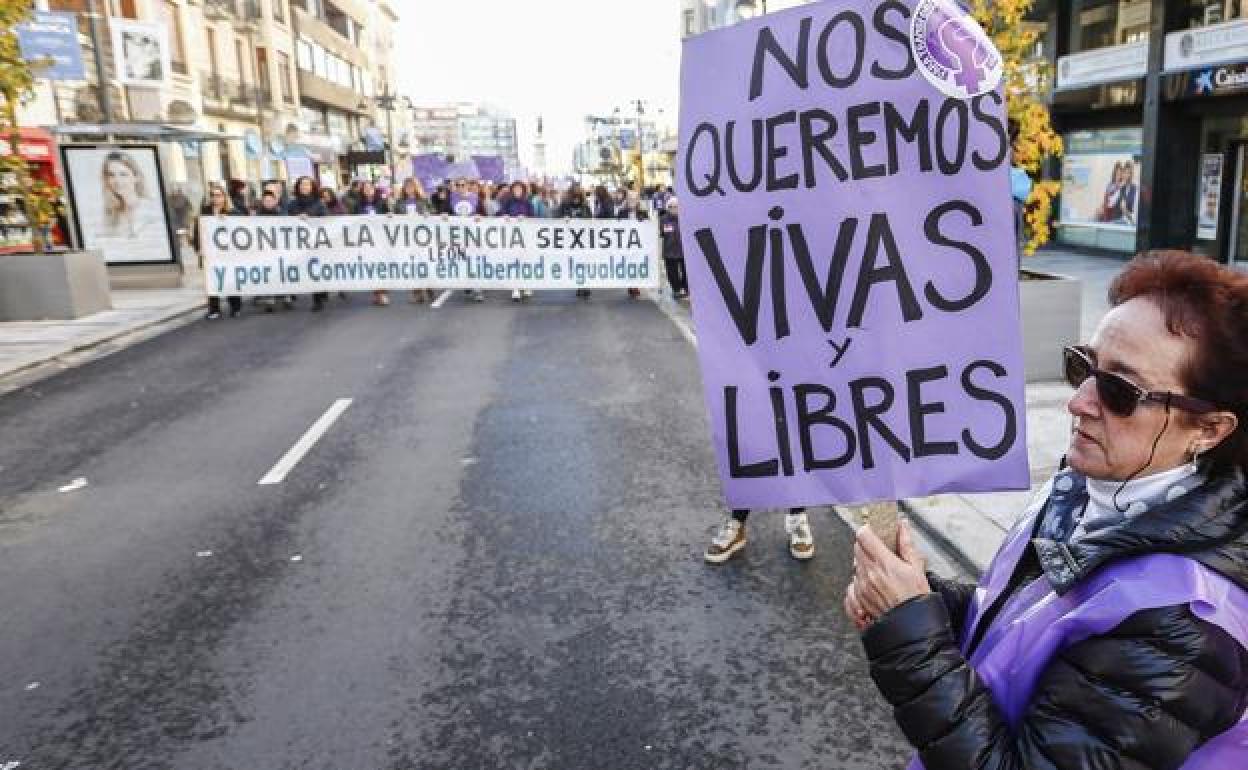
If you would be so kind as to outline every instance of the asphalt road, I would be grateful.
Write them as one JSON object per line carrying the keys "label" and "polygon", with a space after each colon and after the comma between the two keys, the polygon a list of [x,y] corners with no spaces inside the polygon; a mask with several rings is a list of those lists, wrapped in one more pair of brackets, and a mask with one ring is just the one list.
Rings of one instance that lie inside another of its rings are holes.
{"label": "asphalt road", "polygon": [[[839,610],[849,568],[850,530],[826,509],[812,513],[819,554],[807,565],[789,559],[779,513],[756,515],[747,551],[722,568],[704,565],[700,555],[722,513],[693,349],[654,304],[600,291],[589,304],[557,292],[519,307],[498,296],[481,306],[454,297],[439,310],[400,303],[378,310],[358,298],[315,317],[306,311],[193,324],[0,398],[0,768],[240,768],[891,768],[903,766],[909,751],[867,676],[858,638]],[[352,403],[279,484],[256,483],[339,398]],[[81,477],[87,486],[59,491]]]}

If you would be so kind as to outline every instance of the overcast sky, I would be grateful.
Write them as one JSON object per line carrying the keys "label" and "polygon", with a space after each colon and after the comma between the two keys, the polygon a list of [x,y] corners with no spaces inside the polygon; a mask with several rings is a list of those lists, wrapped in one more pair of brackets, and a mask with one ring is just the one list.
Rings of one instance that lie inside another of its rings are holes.
{"label": "overcast sky", "polygon": [[[537,115],[544,117],[550,168],[570,170],[573,147],[583,138],[585,114],[605,114],[638,98],[664,110],[664,121],[675,127],[680,53],[680,0],[404,0],[393,5],[402,16],[396,41],[399,75],[403,91],[419,105],[461,101],[490,103],[510,111],[518,120],[521,160],[531,165]],[[771,0],[771,9],[795,4],[796,0]]]}

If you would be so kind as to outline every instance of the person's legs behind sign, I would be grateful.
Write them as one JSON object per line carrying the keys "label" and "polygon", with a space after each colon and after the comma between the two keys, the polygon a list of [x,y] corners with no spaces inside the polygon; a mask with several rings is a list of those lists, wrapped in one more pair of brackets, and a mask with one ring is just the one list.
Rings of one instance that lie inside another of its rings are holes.
{"label": "person's legs behind sign", "polygon": [[[750,513],[750,509],[734,509],[729,518],[722,523],[713,538],[704,555],[706,562],[714,564],[723,564],[746,546],[746,521]],[[785,516],[785,529],[789,536],[789,547],[790,555],[797,560],[804,561],[811,559],[815,550],[813,537],[805,507],[794,507]]]}
{"label": "person's legs behind sign", "polygon": [[684,262],[683,258],[665,258],[664,260],[666,273],[670,287],[674,296],[678,298],[685,297],[688,293]]}
{"label": "person's legs behind sign", "polygon": [[[207,316],[208,320],[215,320],[221,317],[221,298],[218,296],[212,296],[208,298],[208,312]],[[227,299],[230,317],[236,317],[241,313],[242,305],[242,299],[238,296],[229,296]]]}

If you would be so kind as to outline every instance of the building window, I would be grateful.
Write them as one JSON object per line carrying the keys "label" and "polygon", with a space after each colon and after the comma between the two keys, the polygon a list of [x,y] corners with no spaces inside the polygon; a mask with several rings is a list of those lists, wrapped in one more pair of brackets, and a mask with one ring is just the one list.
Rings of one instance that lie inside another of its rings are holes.
{"label": "building window", "polygon": [[258,46],[255,51],[256,59],[256,68],[257,90],[267,97],[271,94],[271,86],[267,55],[267,50]]}
{"label": "building window", "polygon": [[314,74],[324,79],[328,79],[328,53],[322,48],[318,46],[314,50]]}
{"label": "building window", "polygon": [[211,27],[205,27],[205,42],[209,58],[209,62],[210,72],[215,76],[219,74],[219,68],[216,37],[215,30]]}
{"label": "building window", "polygon": [[329,133],[333,136],[349,136],[351,132],[347,117],[343,112],[336,110],[330,110],[328,116],[328,125]]}
{"label": "building window", "polygon": [[284,23],[286,18],[285,4],[285,0],[272,0],[272,14],[274,19],[280,22]]}
{"label": "building window", "polygon": [[1186,22],[1185,27],[1192,28],[1212,25],[1248,16],[1248,4],[1238,0],[1188,0],[1186,10]]}
{"label": "building window", "polygon": [[279,83],[283,100],[288,103],[294,103],[293,92],[291,82],[291,75],[290,58],[288,54],[280,52],[276,52]]}
{"label": "building window", "polygon": [[1087,0],[1070,20],[1072,26],[1070,40],[1072,53],[1146,40],[1151,19],[1151,0]]}
{"label": "building window", "polygon": [[696,30],[696,15],[695,11],[691,9],[688,9],[683,12],[684,30],[683,35],[687,37],[695,34]]}
{"label": "building window", "polygon": [[314,70],[314,62],[313,44],[304,39],[300,38],[296,42],[295,50],[297,67],[301,70],[311,72]]}
{"label": "building window", "polygon": [[311,134],[328,134],[328,125],[324,111],[320,108],[304,106],[300,109],[300,114],[304,129]]}
{"label": "building window", "polygon": [[162,11],[167,29],[170,43],[171,66],[174,71],[185,75],[188,70],[183,42],[180,15],[180,9],[170,0],[165,0]]}
{"label": "building window", "polygon": [[235,38],[235,45],[236,65],[240,83],[246,83],[248,79],[247,75],[248,69],[246,65],[245,47],[241,38]]}

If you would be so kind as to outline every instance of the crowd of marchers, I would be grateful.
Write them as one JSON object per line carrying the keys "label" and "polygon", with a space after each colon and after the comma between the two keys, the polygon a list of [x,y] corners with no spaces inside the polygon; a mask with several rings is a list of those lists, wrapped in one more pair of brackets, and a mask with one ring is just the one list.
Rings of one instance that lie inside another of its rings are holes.
{"label": "crowd of marchers", "polygon": [[[288,187],[284,181],[270,180],[260,185],[258,195],[254,186],[243,180],[209,183],[199,216],[295,216],[312,217],[389,214],[395,215],[583,219],[607,219],[657,222],[667,283],[674,299],[688,299],[689,292],[680,235],[679,202],[669,187],[618,187],[613,191],[601,184],[589,190],[576,182],[565,184],[520,181],[498,184],[478,179],[453,179],[438,183],[431,193],[417,177],[409,177],[390,189],[364,178],[353,182],[341,193],[304,175]],[[297,296],[260,297],[256,304],[266,312],[295,308]],[[214,321],[222,317],[222,297],[210,297],[207,318]],[[320,312],[328,305],[329,293],[313,293],[311,311]],[[230,317],[242,314],[242,297],[225,297]],[[372,303],[382,308],[390,304],[390,292],[378,289],[372,293]],[[412,290],[409,301],[419,304],[433,299],[427,289]],[[518,303],[531,298],[532,291],[516,289],[511,292],[511,299]],[[469,298],[480,303],[487,299],[484,290],[468,290]],[[191,228],[193,246],[199,251],[197,222]],[[592,295],[590,289],[577,289],[576,296],[587,301]],[[641,296],[640,288],[626,290],[634,298]],[[345,301],[349,295],[340,292],[339,297]]]}

